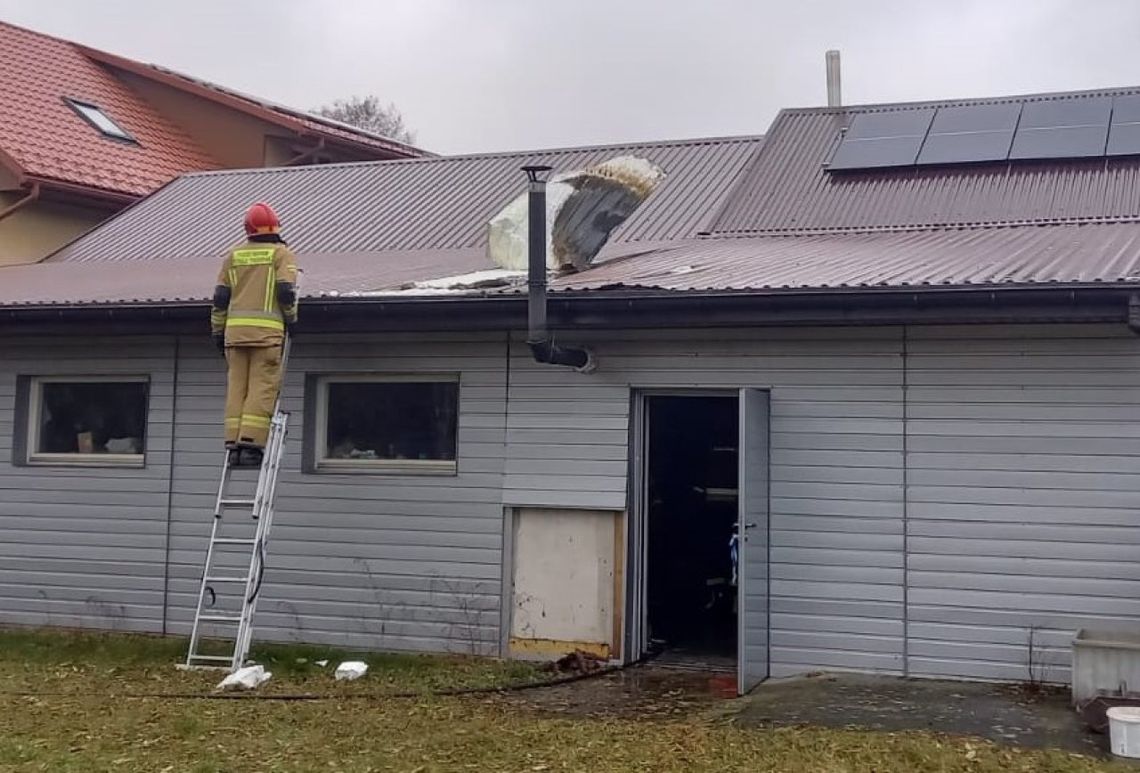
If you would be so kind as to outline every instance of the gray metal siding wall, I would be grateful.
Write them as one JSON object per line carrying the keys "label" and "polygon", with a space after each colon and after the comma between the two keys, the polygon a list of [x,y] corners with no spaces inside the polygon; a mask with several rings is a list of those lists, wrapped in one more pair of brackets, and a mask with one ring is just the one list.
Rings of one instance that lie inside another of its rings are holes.
{"label": "gray metal siding wall", "polygon": [[910,330],[908,344],[908,479],[909,549],[908,638],[912,674],[1062,681],[1068,678],[1070,640],[1078,627],[1136,627],[1140,620],[1140,342],[1122,326]]}
{"label": "gray metal siding wall", "polygon": [[[534,364],[517,344],[507,370],[504,337],[471,334],[302,341],[285,392],[295,422],[257,635],[373,647],[468,650],[492,646],[498,637],[503,503],[625,509],[630,388],[772,387],[772,675],[822,668],[853,668],[917,674],[1026,679],[1032,630],[1040,677],[1065,679],[1068,638],[1080,625],[1140,625],[1140,343],[1119,326],[881,329],[621,332],[594,338],[602,369],[591,377]],[[169,340],[30,340],[0,343],[0,621],[160,631],[163,623],[163,569],[174,398],[174,343]],[[300,474],[305,372],[461,373],[460,475],[443,478]],[[147,469],[19,468],[10,464],[17,375],[147,374],[152,378]],[[187,631],[217,473],[222,360],[196,337],[180,343],[171,529],[170,630]]]}
{"label": "gray metal siding wall", "polygon": [[[0,623],[88,627],[151,632],[162,631],[166,516],[171,447],[174,349],[171,340],[123,339],[111,347],[94,340],[52,338],[0,342]],[[26,430],[15,426],[16,377],[77,375],[149,375],[150,390],[145,469],[13,466],[13,433]]]}
{"label": "gray metal siding wall", "polygon": [[589,376],[532,363],[524,347],[517,345],[511,362],[507,473],[503,493],[508,504],[627,508],[629,387],[649,389],[771,387],[771,480],[772,676],[820,668],[868,669],[903,672],[903,514],[902,331],[896,328],[787,331],[696,331],[624,332],[584,338],[599,354],[600,370]]}
{"label": "gray metal siding wall", "polygon": [[705,332],[636,332],[586,338],[600,356],[601,370],[589,377],[532,364],[520,346],[512,360],[507,474],[504,490],[508,503],[625,508],[625,422],[629,388],[710,388],[764,386],[772,387],[772,674],[777,676],[817,669],[869,669],[918,675],[1062,681],[1067,678],[1069,640],[1078,627],[1140,625],[1140,364],[1140,343],[1122,325],[879,329],[719,331],[711,341]]}
{"label": "gray metal siding wall", "polygon": [[[497,651],[501,587],[502,483],[505,405],[505,336],[453,334],[325,339],[315,336],[300,340],[289,368],[284,403],[292,411],[290,439],[281,481],[266,580],[258,610],[257,637],[331,643],[344,646],[406,650]],[[460,374],[458,476],[301,473],[305,374],[383,373],[388,374]],[[224,388],[224,363],[214,350],[197,340],[184,345],[179,391],[171,560],[171,631],[189,632],[220,462],[220,401]]]}

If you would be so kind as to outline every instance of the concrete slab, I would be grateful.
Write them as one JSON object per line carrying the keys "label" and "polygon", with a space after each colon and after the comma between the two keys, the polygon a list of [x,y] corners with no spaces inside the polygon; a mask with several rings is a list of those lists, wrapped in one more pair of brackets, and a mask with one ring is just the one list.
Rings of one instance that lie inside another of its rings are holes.
{"label": "concrete slab", "polygon": [[1069,704],[1069,691],[1051,688],[1029,689],[1023,686],[926,680],[860,675],[826,675],[766,683],[740,701],[734,721],[743,726],[811,725],[893,731],[919,730],[979,737],[1001,743],[1040,748],[1061,748],[1086,754],[1107,754],[1107,736],[1091,733]]}

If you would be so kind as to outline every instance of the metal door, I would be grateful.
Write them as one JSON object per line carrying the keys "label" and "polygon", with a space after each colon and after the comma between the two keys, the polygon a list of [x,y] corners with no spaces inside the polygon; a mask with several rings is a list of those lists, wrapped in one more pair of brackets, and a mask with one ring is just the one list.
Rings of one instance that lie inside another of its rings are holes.
{"label": "metal door", "polygon": [[740,393],[738,467],[738,690],[741,695],[749,692],[769,676],[769,392],[745,387]]}

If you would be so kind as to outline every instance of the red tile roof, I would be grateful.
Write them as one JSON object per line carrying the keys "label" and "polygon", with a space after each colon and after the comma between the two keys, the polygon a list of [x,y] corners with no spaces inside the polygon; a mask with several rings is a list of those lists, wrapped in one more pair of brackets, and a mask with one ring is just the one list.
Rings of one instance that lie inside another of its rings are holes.
{"label": "red tile roof", "polygon": [[[116,76],[116,71],[125,70],[202,97],[304,135],[316,137],[356,149],[362,156],[380,159],[422,157],[429,154],[412,146],[211,84],[154,65],[146,64],[0,22],[0,161],[22,177],[98,190],[121,197],[135,198],[151,192],[180,174],[222,167],[182,129]],[[68,98],[95,105],[139,142],[131,143],[104,136],[64,101]]]}
{"label": "red tile roof", "polygon": [[[196,145],[192,139],[102,66],[87,57],[75,44],[0,22],[0,148],[21,175],[50,182],[56,181],[133,197],[146,194],[183,172],[219,168],[219,164]],[[65,97],[94,104],[138,140],[138,145],[106,137],[74,111]]]}
{"label": "red tile roof", "polygon": [[423,150],[399,141],[369,132],[353,126],[278,104],[156,65],[143,63],[98,50],[79,46],[84,53],[96,61],[152,79],[242,111],[299,133],[324,137],[339,142],[374,151],[383,151],[375,159],[414,158],[434,155]]}

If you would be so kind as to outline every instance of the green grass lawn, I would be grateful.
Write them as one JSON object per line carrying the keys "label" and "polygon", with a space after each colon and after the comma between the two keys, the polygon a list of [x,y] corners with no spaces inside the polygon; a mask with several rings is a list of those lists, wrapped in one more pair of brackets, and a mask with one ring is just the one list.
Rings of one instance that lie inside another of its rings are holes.
{"label": "green grass lawn", "polygon": [[[0,771],[149,771],[170,773],[220,771],[572,771],[803,771],[813,773],[923,771],[1031,771],[1035,773],[1125,770],[1112,764],[1061,752],[1037,752],[1000,748],[982,742],[917,733],[892,734],[816,729],[746,730],[703,710],[660,719],[551,716],[518,698],[499,696],[439,697],[426,692],[442,687],[504,685],[531,681],[547,676],[528,666],[473,659],[382,655],[366,656],[371,672],[358,682],[335,684],[330,672],[342,655],[319,648],[266,647],[254,653],[275,674],[265,694],[320,694],[328,697],[318,701],[224,700],[138,696],[207,693],[220,678],[217,673],[181,673],[172,667],[183,653],[184,642],[140,637],[18,632],[0,632]],[[420,692],[416,698],[385,698],[393,692]],[[325,670],[311,663],[326,656],[332,661]]]}

